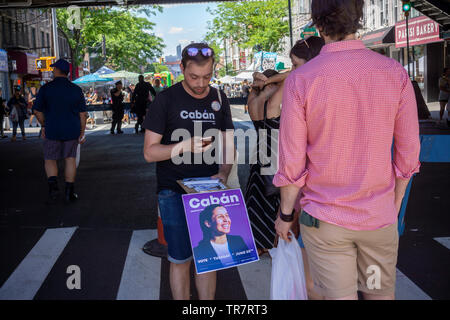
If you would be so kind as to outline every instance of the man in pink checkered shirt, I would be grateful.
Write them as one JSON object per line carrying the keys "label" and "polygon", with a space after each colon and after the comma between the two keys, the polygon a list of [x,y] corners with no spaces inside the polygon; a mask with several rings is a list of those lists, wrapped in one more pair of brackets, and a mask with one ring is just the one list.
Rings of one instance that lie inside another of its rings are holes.
{"label": "man in pink checkered shirt", "polygon": [[279,168],[273,180],[275,185],[281,187],[280,215],[275,224],[277,234],[287,241],[293,209],[298,195],[301,190],[300,204],[303,210],[301,216],[301,233],[307,253],[316,291],[327,299],[358,299],[357,290],[361,291],[365,299],[394,299],[398,245],[397,219],[402,199],[411,176],[420,170],[419,156],[420,148],[418,119],[415,96],[411,82],[405,69],[396,61],[366,49],[362,41],[356,39],[355,34],[360,27],[364,0],[313,0],[311,9],[313,22],[326,42],[319,55],[290,74],[285,83],[279,137]]}

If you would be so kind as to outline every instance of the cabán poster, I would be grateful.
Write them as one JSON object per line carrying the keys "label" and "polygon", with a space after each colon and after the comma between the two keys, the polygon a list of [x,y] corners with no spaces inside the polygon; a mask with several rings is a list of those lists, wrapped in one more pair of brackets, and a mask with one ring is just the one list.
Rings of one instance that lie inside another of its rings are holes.
{"label": "cab\u00e1n poster", "polygon": [[259,260],[252,232],[249,221],[244,199],[240,189],[230,189],[205,193],[186,194],[182,196],[194,259],[196,270],[198,274],[232,267],[257,261]]}

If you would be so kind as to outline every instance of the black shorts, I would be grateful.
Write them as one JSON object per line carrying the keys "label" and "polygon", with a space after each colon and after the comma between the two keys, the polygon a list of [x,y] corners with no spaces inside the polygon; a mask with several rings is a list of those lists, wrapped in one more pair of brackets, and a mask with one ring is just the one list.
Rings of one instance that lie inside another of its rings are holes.
{"label": "black shorts", "polygon": [[44,139],[44,160],[57,160],[69,158],[76,158],[77,149],[78,145],[78,139],[65,141],[59,140],[54,140]]}

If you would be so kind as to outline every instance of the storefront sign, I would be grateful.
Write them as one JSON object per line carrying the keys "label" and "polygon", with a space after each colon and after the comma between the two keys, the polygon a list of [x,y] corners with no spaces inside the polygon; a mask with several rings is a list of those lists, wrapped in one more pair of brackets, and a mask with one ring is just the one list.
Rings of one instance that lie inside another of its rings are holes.
{"label": "storefront sign", "polygon": [[[424,44],[443,41],[440,37],[439,32],[439,24],[432,20],[427,17],[422,16],[408,20],[409,38],[409,45],[411,46]],[[395,27],[395,38],[396,48],[407,47],[406,21],[402,21],[397,23]]]}
{"label": "storefront sign", "polygon": [[8,59],[7,52],[4,50],[0,49],[0,72],[8,72]]}
{"label": "storefront sign", "polygon": [[35,60],[39,57],[38,56],[29,54],[25,54],[27,55],[27,68],[28,74],[32,74],[35,75],[39,74],[39,72],[36,68]]}
{"label": "storefront sign", "polygon": [[301,36],[302,39],[307,38],[311,36],[319,36],[317,29],[314,27],[309,27],[304,28],[300,36]]}

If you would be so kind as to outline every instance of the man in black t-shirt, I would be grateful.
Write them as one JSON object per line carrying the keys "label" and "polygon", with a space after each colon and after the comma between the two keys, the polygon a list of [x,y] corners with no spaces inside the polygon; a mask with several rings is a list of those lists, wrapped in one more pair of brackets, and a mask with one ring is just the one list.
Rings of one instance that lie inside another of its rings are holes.
{"label": "man in black t-shirt", "polygon": [[[234,147],[233,126],[229,102],[224,93],[208,86],[213,73],[214,51],[204,43],[194,43],[184,48],[180,67],[184,75],[184,80],[159,93],[147,113],[144,123],[145,132],[144,155],[147,162],[156,162],[158,200],[159,208],[164,228],[164,237],[168,244],[168,258],[171,263],[170,278],[171,291],[174,299],[190,299],[190,269],[192,253],[182,200],[183,189],[175,181],[191,177],[210,177],[219,178],[226,184],[234,158]],[[214,299],[216,283],[216,271],[196,275],[196,284],[200,299]],[[223,164],[207,160],[209,152],[215,156],[215,151],[223,154],[225,160]],[[222,151],[212,147],[221,145]],[[212,135],[215,139],[213,143]]]}
{"label": "man in black t-shirt", "polygon": [[144,75],[139,75],[139,81],[135,88],[133,92],[131,101],[132,107],[132,112],[136,114],[138,118],[135,127],[136,135],[139,131],[139,126],[141,126],[141,132],[144,132],[145,130],[142,125],[144,120],[144,117],[147,111],[147,107],[150,102],[150,96],[149,98],[150,92],[154,96],[156,96],[156,92],[150,83],[144,81]]}
{"label": "man in black t-shirt", "polygon": [[122,82],[117,80],[116,84],[116,88],[115,88],[111,90],[112,108],[113,115],[112,116],[112,121],[111,134],[114,134],[114,131],[117,124],[117,133],[122,135],[123,131],[121,130],[122,120],[124,116],[124,109],[123,102],[124,96],[122,92]]}

